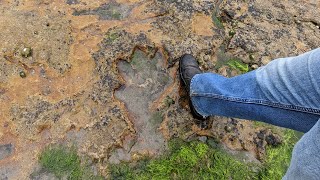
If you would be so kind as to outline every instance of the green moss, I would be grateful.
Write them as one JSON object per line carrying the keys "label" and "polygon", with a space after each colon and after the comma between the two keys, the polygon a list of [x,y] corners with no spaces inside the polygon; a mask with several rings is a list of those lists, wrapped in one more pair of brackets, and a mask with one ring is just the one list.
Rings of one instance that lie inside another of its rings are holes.
{"label": "green moss", "polygon": [[234,69],[238,70],[242,73],[246,73],[249,72],[249,68],[248,64],[243,63],[241,60],[237,59],[230,59],[227,63],[228,66]]}
{"label": "green moss", "polygon": [[122,14],[116,10],[113,9],[111,13],[111,17],[114,19],[118,20],[122,19]]}
{"label": "green moss", "polygon": [[142,71],[145,67],[146,66],[145,63],[144,58],[146,58],[143,53],[142,51],[137,51],[133,54],[132,58],[131,62],[130,62],[134,70],[135,69],[139,71]]}
{"label": "green moss", "polygon": [[239,180],[246,179],[261,179],[265,180],[276,179],[280,179],[285,173],[288,167],[290,160],[293,147],[298,139],[296,136],[295,131],[290,130],[286,130],[284,134],[284,143],[276,148],[267,147],[267,155],[262,167],[257,167],[250,164],[246,164],[238,160],[232,156],[213,146],[198,141],[190,142],[185,142],[180,139],[174,139],[169,142],[169,152],[157,159],[149,159],[143,161],[143,166],[135,164],[136,165],[124,164],[112,166],[110,170],[113,179],[227,179]]}
{"label": "green moss", "polygon": [[110,31],[112,32],[108,32],[106,35],[106,38],[109,44],[113,43],[114,41],[120,37],[118,33],[116,32]]}
{"label": "green moss", "polygon": [[213,13],[212,18],[213,24],[217,27],[221,29],[225,28],[224,27],[219,17],[214,14]]}
{"label": "green moss", "polygon": [[267,148],[267,155],[265,159],[264,166],[264,167],[260,173],[259,172],[260,179],[264,180],[275,179],[281,179],[285,174],[290,163],[292,151],[294,147],[295,144],[299,139],[296,132],[292,130],[285,130],[284,134],[283,139],[284,142],[279,146],[275,148],[271,148],[271,147]]}
{"label": "green moss", "polygon": [[44,150],[41,154],[39,158],[39,162],[44,169],[49,172],[52,173],[59,178],[66,177],[71,180],[84,179],[102,179],[101,177],[95,176],[90,172],[89,168],[81,164],[81,161],[74,148],[68,148],[61,146],[56,146],[54,147],[49,147]]}
{"label": "green moss", "polygon": [[196,141],[194,142],[185,142],[180,139],[171,140],[169,143],[169,152],[158,159],[143,160],[143,166],[126,164],[114,165],[111,169],[112,179],[227,179],[239,180],[246,179],[260,179],[264,180],[279,179],[284,175],[288,167],[290,160],[293,147],[298,139],[293,130],[286,130],[284,137],[284,144],[275,148],[269,147],[262,167],[243,163],[232,156],[215,147],[211,147],[208,144]]}
{"label": "green moss", "polygon": [[206,144],[198,141],[190,142],[185,142],[179,139],[169,141],[169,149],[168,153],[157,159],[144,161],[144,169],[136,168],[137,165],[131,166],[128,164],[114,165],[110,170],[112,179],[119,179],[120,176],[124,179],[240,179],[254,179],[254,174],[249,165],[243,163],[233,158],[228,154],[224,153],[218,149],[211,148]]}
{"label": "green moss", "polygon": [[236,33],[233,29],[229,31],[229,36],[232,37],[236,34]]}
{"label": "green moss", "polygon": [[[234,157],[213,146],[199,141],[187,142],[180,139],[176,139],[170,140],[168,152],[158,158],[154,159],[145,158],[137,162],[131,163],[122,163],[118,165],[110,165],[110,178],[119,180],[132,179],[146,180],[153,179],[231,179],[235,180],[250,179],[260,179],[264,180],[275,179],[280,179],[285,173],[289,165],[292,151],[293,148],[298,139],[295,131],[289,130],[284,131],[284,143],[276,148],[267,147],[267,155],[261,168],[248,164],[238,160]],[[74,148],[70,149],[62,146],[49,147],[42,152],[39,159],[40,163],[45,170],[54,174],[59,178],[76,179],[103,179],[100,177],[94,176],[87,166],[82,163]]]}
{"label": "green moss", "polygon": [[175,103],[174,98],[173,100],[170,96],[166,96],[166,98],[165,98],[163,103],[164,103],[167,108],[171,106],[171,105]]}

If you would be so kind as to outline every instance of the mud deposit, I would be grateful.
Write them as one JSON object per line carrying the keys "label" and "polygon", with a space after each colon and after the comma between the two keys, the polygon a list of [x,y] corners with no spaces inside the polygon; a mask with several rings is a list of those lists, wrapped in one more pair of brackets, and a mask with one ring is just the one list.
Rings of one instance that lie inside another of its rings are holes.
{"label": "mud deposit", "polygon": [[31,179],[30,175],[39,170],[38,157],[44,147],[53,144],[75,145],[80,156],[91,158],[96,171],[106,175],[105,170],[109,163],[138,159],[142,156],[155,156],[161,154],[170,138],[177,137],[188,139],[207,136],[217,139],[229,149],[237,151],[246,151],[254,157],[260,159],[264,154],[268,137],[275,136],[272,131],[266,128],[253,126],[252,122],[243,120],[212,117],[211,129],[201,130],[195,125],[186,103],[186,97],[181,89],[177,73],[177,58],[186,53],[192,53],[197,59],[204,71],[217,72],[226,76],[231,76],[239,74],[222,63],[220,58],[237,57],[253,69],[268,63],[274,58],[296,55],[318,47],[320,43],[320,5],[318,1],[304,1],[296,0],[280,2],[275,0],[224,1],[188,0],[183,1],[145,0],[69,0],[63,1],[41,0],[37,1],[17,0],[0,0],[0,179]]}

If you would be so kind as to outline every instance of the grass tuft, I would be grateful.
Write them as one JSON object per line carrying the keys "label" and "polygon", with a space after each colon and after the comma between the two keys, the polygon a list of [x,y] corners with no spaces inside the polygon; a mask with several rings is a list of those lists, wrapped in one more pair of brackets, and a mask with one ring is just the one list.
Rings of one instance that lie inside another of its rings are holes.
{"label": "grass tuft", "polygon": [[249,68],[248,64],[243,63],[241,60],[235,59],[230,59],[227,63],[228,66],[234,69],[238,70],[242,73],[246,73],[249,72]]}
{"label": "grass tuft", "polygon": [[267,155],[264,161],[264,168],[260,171],[259,175],[261,180],[277,179],[281,179],[285,174],[290,163],[291,157],[292,152],[295,144],[299,139],[298,135],[297,137],[297,132],[292,130],[285,130],[283,137],[283,141],[285,141],[279,146],[274,148],[268,147],[267,150]]}
{"label": "grass tuft", "polygon": [[254,179],[254,175],[255,175],[250,166],[231,157],[231,155],[224,153],[218,149],[211,148],[206,144],[198,141],[190,142],[185,142],[179,139],[175,139],[170,141],[169,145],[170,149],[167,154],[157,159],[150,159],[144,162],[144,169],[137,168],[137,164],[134,165],[126,163],[119,165],[112,165],[110,169],[111,179],[236,179]]}
{"label": "grass tuft", "polygon": [[[293,148],[298,139],[296,132],[291,130],[285,130],[283,138],[283,144],[276,147],[267,147],[267,153],[262,166],[257,167],[253,164],[247,164],[226,153],[217,147],[198,141],[186,142],[180,139],[174,139],[169,141],[169,149],[167,153],[155,159],[145,158],[136,162],[130,163],[122,163],[118,165],[111,165],[109,170],[111,179],[123,180],[128,179],[140,179],[138,180],[151,179],[227,179],[239,180],[246,179],[260,179],[264,180],[275,179],[281,179],[284,175],[289,165]],[[81,161],[74,148],[68,148],[61,146],[47,147],[41,154],[39,159],[40,163],[45,170],[54,174],[60,179],[64,178],[71,179],[104,179],[93,175],[88,166],[84,165]]]}
{"label": "grass tuft", "polygon": [[41,154],[39,158],[39,161],[42,167],[47,171],[54,174],[54,175],[60,179],[66,177],[71,180],[90,179],[102,179],[101,177],[93,175],[89,168],[82,164],[81,165],[81,160],[79,156],[77,154],[75,149],[73,148],[67,148],[63,146],[56,146],[54,147],[49,147],[44,150]]}

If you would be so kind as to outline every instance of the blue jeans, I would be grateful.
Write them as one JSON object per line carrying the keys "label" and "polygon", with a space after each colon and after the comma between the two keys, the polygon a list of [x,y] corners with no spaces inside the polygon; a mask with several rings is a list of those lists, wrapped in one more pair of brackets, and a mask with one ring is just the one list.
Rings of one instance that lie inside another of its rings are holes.
{"label": "blue jeans", "polygon": [[290,166],[286,174],[282,179],[303,179],[307,180],[320,178],[320,77],[320,48],[295,57],[282,58],[274,60],[267,65],[251,72],[231,78],[227,78],[217,74],[209,73],[198,74],[192,78],[190,90],[190,94],[191,100],[197,112],[205,117],[213,115],[216,115],[261,121],[275,125],[292,129],[306,133],[295,146]]}

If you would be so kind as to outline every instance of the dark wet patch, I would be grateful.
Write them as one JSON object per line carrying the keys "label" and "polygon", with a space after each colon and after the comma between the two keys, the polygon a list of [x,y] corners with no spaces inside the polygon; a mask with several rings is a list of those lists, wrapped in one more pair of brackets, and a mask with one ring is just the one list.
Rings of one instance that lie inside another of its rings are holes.
{"label": "dark wet patch", "polygon": [[66,3],[70,5],[75,4],[79,4],[81,2],[78,0],[66,0]]}
{"label": "dark wet patch", "polygon": [[164,58],[161,53],[156,53],[155,57],[151,59],[143,52],[139,50],[136,50],[133,55],[130,63],[123,61],[118,61],[118,68],[122,76],[126,82],[122,87],[115,92],[115,97],[125,103],[128,110],[131,115],[133,124],[137,134],[134,144],[125,154],[123,150],[117,150],[111,159],[120,158],[128,159],[127,153],[138,153],[157,154],[166,147],[166,142],[158,129],[163,119],[163,113],[154,109],[153,106],[157,106],[157,101],[167,86],[171,84],[173,81],[164,66]]}
{"label": "dark wet patch", "polygon": [[120,20],[129,16],[132,7],[122,4],[120,4],[116,2],[109,2],[111,3],[104,4],[101,6],[95,9],[91,10],[91,9],[88,10],[84,10],[76,11],[72,14],[76,16],[87,15],[97,15],[102,20]]}
{"label": "dark wet patch", "polygon": [[14,145],[10,143],[11,144],[8,144],[0,145],[0,160],[4,159],[11,155],[14,149]]}

